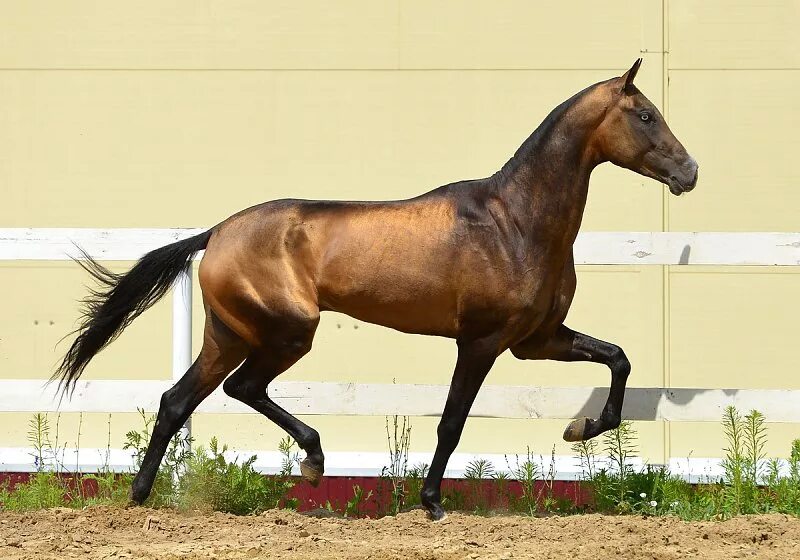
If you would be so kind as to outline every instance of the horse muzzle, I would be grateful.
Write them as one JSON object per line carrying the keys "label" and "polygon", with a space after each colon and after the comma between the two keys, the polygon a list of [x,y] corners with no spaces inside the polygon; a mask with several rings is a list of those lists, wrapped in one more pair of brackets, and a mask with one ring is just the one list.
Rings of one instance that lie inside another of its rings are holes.
{"label": "horse muzzle", "polygon": [[699,167],[697,163],[693,158],[689,157],[687,161],[676,169],[674,173],[670,174],[664,182],[668,185],[670,192],[674,195],[679,196],[683,193],[692,191],[695,187],[698,179]]}

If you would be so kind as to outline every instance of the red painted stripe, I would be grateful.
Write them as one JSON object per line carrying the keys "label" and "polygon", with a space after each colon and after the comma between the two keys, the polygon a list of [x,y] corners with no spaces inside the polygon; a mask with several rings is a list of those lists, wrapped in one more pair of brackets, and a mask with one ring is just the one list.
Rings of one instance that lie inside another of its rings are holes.
{"label": "red painted stripe", "polygon": [[[363,489],[363,498],[358,507],[360,514],[374,516],[387,513],[391,503],[392,485],[388,479],[375,477],[324,477],[316,488],[298,478],[295,485],[289,493],[289,497],[297,499],[298,511],[307,511],[327,507],[328,502],[336,512],[343,512],[354,495],[354,485]],[[515,480],[502,483],[492,480],[472,481],[461,479],[445,479],[441,487],[446,509],[475,510],[479,508],[490,510],[504,510],[511,509],[512,502],[519,500],[523,493],[521,484]],[[586,486],[574,481],[553,481],[551,488],[544,481],[536,481],[532,494],[541,506],[548,497],[570,506],[582,506],[590,503],[590,494]],[[0,473],[0,486],[7,486],[10,490],[18,483],[28,481],[30,473]],[[94,481],[85,481],[84,490],[90,497],[97,490]],[[412,505],[418,503],[418,496],[413,495],[404,503]]]}

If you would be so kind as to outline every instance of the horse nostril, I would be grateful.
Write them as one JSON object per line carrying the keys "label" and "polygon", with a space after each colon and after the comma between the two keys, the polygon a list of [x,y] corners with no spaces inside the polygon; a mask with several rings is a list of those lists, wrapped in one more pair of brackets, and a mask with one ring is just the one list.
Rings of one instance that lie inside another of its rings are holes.
{"label": "horse nostril", "polygon": [[688,192],[696,186],[698,179],[699,172],[699,168],[695,162],[690,170],[688,175],[690,179],[684,186],[684,190]]}

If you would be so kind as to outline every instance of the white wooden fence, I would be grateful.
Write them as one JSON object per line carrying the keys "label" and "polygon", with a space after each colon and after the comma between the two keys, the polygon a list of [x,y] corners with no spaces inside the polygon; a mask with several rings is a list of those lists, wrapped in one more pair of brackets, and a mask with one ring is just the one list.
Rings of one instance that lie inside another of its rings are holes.
{"label": "white wooden fence", "polygon": [[[576,264],[617,265],[733,265],[800,266],[800,233],[730,233],[594,232],[580,234],[574,248]],[[439,416],[447,393],[447,386],[298,382],[275,382],[269,387],[272,398],[292,413],[307,414]],[[65,260],[78,255],[77,244],[98,260],[134,260],[154,248],[201,233],[202,229],[93,229],[13,228],[0,230],[0,260]],[[800,422],[800,390],[629,388],[626,395],[624,416],[635,420],[718,421],[725,406],[734,405],[741,410],[760,409],[771,422]],[[0,385],[0,412],[134,412],[137,407],[156,412],[161,393],[172,384],[167,381],[79,381],[73,399],[59,404],[52,387],[45,389],[41,380],[1,380]],[[485,386],[480,393],[471,415],[504,418],[570,418],[598,413],[608,393],[608,387],[567,388],[518,386]],[[192,288],[191,273],[180,276],[173,292],[173,380],[181,377],[191,363],[191,312]],[[378,461],[369,454],[340,453],[329,457],[329,474],[364,474],[363,469],[334,465],[356,460],[362,467]],[[231,413],[251,412],[249,408],[217,391],[199,407],[198,412]],[[0,448],[0,469],[22,468],[20,450]],[[460,475],[467,458],[455,455],[448,476]],[[268,472],[278,463],[269,452],[258,454],[266,459],[258,463]],[[716,468],[700,461],[700,469],[710,473]],[[570,478],[570,469],[561,469],[562,478]],[[380,469],[368,467],[370,474]],[[679,461],[672,465],[680,471]],[[688,471],[687,478],[697,477]]]}

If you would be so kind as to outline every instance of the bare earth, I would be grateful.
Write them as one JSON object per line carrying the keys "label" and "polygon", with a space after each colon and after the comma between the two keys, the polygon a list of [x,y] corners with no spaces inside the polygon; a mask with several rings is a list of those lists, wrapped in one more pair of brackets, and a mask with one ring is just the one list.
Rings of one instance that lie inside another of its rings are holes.
{"label": "bare earth", "polygon": [[480,559],[532,558],[543,559],[661,559],[690,558],[713,559],[750,558],[800,559],[800,519],[777,515],[743,517],[724,522],[687,523],[668,518],[614,517],[596,515],[538,518],[507,516],[483,517],[453,513],[441,523],[431,523],[420,510],[381,519],[318,518],[287,511],[270,511],[261,516],[239,517],[223,514],[185,514],[141,508],[123,509],[97,508],[81,511],[56,509],[27,514],[0,512],[0,560],[84,558],[88,559],[296,559]]}

